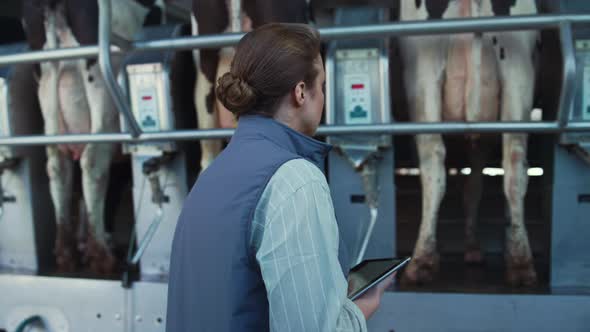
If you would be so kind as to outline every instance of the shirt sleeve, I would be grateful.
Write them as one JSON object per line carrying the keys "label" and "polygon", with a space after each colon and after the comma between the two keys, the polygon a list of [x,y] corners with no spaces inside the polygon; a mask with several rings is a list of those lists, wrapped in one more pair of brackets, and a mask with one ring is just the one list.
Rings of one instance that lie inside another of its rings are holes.
{"label": "shirt sleeve", "polygon": [[255,227],[259,234],[253,237],[257,260],[259,264],[266,288],[269,305],[271,331],[367,331],[365,319],[359,308],[347,298],[347,282],[342,272],[338,258],[338,231],[329,190],[324,180],[307,182],[296,188],[284,180],[282,185],[287,187],[282,196],[276,189],[271,200],[278,203],[268,205],[274,208],[266,215],[263,227]]}

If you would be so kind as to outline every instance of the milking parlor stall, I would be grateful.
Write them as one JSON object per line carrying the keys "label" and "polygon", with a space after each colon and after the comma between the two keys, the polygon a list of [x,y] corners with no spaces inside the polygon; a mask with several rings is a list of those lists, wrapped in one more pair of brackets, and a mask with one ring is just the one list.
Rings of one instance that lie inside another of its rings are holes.
{"label": "milking parlor stall", "polygon": [[317,138],[333,145],[324,168],[331,191],[340,232],[351,267],[364,259],[413,256],[382,299],[379,311],[368,321],[369,331],[590,331],[590,0],[264,0],[157,0],[3,0],[0,9],[0,331],[165,331],[169,263],[173,234],[183,201],[196,179],[227,144],[236,125],[212,92],[217,78],[229,69],[235,46],[245,31],[272,21],[309,23],[319,29],[323,41],[322,54],[326,72],[326,104]]}

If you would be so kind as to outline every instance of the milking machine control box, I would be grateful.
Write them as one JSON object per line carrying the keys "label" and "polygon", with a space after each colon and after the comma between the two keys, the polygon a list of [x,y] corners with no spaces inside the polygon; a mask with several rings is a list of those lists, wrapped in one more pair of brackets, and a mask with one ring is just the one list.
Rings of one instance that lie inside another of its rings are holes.
{"label": "milking machine control box", "polygon": [[[126,58],[119,73],[119,83],[127,95],[131,110],[141,130],[146,133],[174,130],[177,126],[172,109],[170,74],[174,51],[155,52],[134,54]],[[124,144],[124,152],[149,156],[160,155],[164,152],[176,151],[176,142],[168,141],[166,142],[154,142],[138,144]],[[142,30],[135,40],[149,40],[174,37],[178,37],[181,28],[175,25],[165,26],[149,27]],[[122,131],[128,131],[125,119],[121,117]]]}
{"label": "milking machine control box", "polygon": [[[588,39],[580,39],[575,41],[576,56],[576,60],[578,68],[577,73],[578,90],[574,103],[574,108],[572,118],[579,121],[586,121],[590,122],[590,35]],[[590,134],[585,137],[585,141],[590,141]]]}
{"label": "milking machine control box", "polygon": [[578,50],[583,51],[584,56],[581,60],[581,64],[584,68],[580,71],[582,76],[581,97],[581,104],[579,108],[579,118],[583,121],[590,121],[590,40],[585,40],[583,41],[578,41],[576,46]]}
{"label": "milking machine control box", "polygon": [[[11,73],[12,67],[0,67],[0,136],[9,136],[13,135],[13,131],[11,126],[11,122],[9,108],[10,101],[9,90],[9,77]],[[2,158],[12,157],[14,153],[13,149],[7,146],[0,146],[0,154]],[[7,47],[10,49],[17,49],[21,48],[16,45]]]}
{"label": "milking machine control box", "polygon": [[[583,38],[575,38],[574,42],[576,66],[576,79],[574,99],[571,109],[561,111],[569,113],[569,122],[590,122],[590,33]],[[590,134],[587,132],[568,132],[561,135],[560,143],[565,144],[573,144],[590,145]]]}
{"label": "milking machine control box", "polygon": [[[572,25],[572,34],[574,46],[576,65],[576,87],[572,109],[562,110],[569,113],[569,121],[580,122],[578,121],[590,122],[590,26],[582,24]],[[590,13],[590,2],[586,0],[570,0],[566,1],[553,1],[549,2],[550,7],[553,12],[560,14],[586,14]],[[588,148],[590,145],[590,133],[586,132],[569,132],[561,134],[560,143],[565,144],[576,144]]]}
{"label": "milking machine control box", "polygon": [[[129,65],[125,68],[128,77],[129,97],[132,111],[141,130],[146,133],[171,130],[175,128],[174,119],[170,110],[169,81],[169,73],[165,63],[148,63]],[[144,154],[157,154],[163,151],[170,151],[174,150],[174,142],[166,142],[164,143],[155,143],[136,145],[127,145],[127,151]]]}
{"label": "milking machine control box", "polygon": [[[387,123],[391,121],[389,105],[385,105],[382,95],[389,92],[387,88],[383,83],[386,78],[387,71],[382,60],[384,55],[378,47],[368,47],[366,48],[347,48],[335,50],[334,55],[335,61],[329,65],[333,67],[334,80],[329,83],[334,84],[331,91],[334,97],[328,101],[334,104],[328,106],[326,122],[333,125],[365,125],[383,123]],[[337,145],[361,145],[388,146],[392,143],[390,136],[382,135],[348,135],[344,136],[334,136],[329,138],[330,143]]]}

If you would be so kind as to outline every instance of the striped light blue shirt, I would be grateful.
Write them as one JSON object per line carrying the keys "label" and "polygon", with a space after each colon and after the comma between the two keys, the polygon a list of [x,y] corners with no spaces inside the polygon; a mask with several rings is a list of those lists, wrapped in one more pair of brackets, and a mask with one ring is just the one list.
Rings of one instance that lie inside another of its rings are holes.
{"label": "striped light blue shirt", "polygon": [[253,219],[250,245],[254,248],[266,288],[269,303],[270,331],[322,331],[367,331],[365,319],[359,308],[347,298],[347,282],[342,272],[338,258],[339,234],[334,212],[329,188],[324,175],[316,166],[304,159],[296,159],[283,164],[272,177],[265,189],[257,206]]}

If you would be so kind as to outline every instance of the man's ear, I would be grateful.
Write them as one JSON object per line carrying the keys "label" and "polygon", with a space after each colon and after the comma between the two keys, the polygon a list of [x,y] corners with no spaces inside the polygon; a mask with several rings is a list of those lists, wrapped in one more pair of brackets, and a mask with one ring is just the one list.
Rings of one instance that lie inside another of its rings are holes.
{"label": "man's ear", "polygon": [[293,91],[293,97],[295,104],[297,107],[301,107],[304,103],[306,97],[305,92],[305,83],[301,80],[296,86]]}

